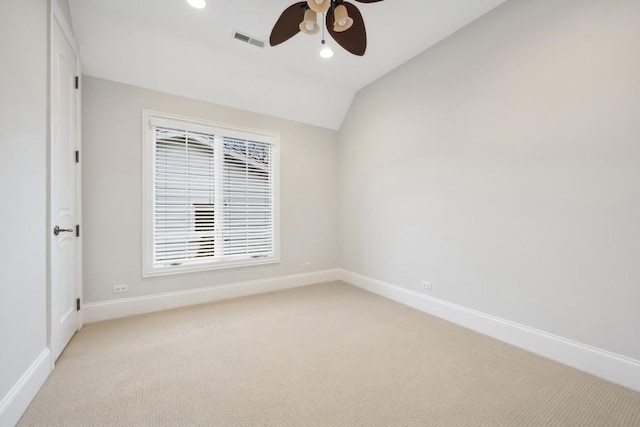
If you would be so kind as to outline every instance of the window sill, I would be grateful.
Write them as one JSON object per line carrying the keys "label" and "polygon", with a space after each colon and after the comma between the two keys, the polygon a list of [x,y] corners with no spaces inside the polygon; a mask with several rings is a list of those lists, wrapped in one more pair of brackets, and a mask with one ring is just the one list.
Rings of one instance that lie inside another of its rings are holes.
{"label": "window sill", "polygon": [[152,268],[144,267],[142,277],[147,278],[159,277],[191,273],[232,269],[280,263],[279,257],[272,257],[254,260],[246,260],[230,261],[215,263],[208,263],[179,266],[172,266],[164,268]]}

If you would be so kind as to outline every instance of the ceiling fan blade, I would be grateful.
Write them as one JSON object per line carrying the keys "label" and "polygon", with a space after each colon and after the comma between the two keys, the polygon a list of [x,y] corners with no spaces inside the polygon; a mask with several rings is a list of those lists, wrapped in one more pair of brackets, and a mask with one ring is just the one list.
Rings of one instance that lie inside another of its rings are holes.
{"label": "ceiling fan blade", "polygon": [[300,32],[299,26],[304,18],[305,8],[307,4],[306,0],[294,4],[286,9],[283,12],[276,23],[272,31],[270,38],[270,46],[276,46],[288,40]]}
{"label": "ceiling fan blade", "polygon": [[334,12],[332,7],[327,11],[326,20],[326,24],[328,31],[337,43],[346,50],[354,55],[361,56],[365,54],[367,46],[367,39],[366,30],[363,18],[356,6],[344,1],[343,5],[347,8],[348,14],[354,21],[352,27],[346,31],[342,32],[337,32],[333,30],[334,18]]}

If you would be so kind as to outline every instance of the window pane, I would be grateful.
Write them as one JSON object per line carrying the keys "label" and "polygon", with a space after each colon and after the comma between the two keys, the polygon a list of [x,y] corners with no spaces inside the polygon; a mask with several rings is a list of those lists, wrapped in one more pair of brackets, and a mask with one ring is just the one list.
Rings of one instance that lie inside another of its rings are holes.
{"label": "window pane", "polygon": [[181,265],[190,261],[215,256],[215,214],[214,137],[206,134],[156,127],[155,132],[154,220],[154,265]]}
{"label": "window pane", "polygon": [[269,144],[231,138],[224,138],[224,172],[223,187],[224,199],[223,230],[225,255],[243,255],[256,258],[273,255],[274,249],[273,202],[273,193],[271,167],[271,148]]}
{"label": "window pane", "polygon": [[179,266],[234,263],[245,260],[254,261],[275,256],[275,226],[272,146],[268,143],[229,137],[215,133],[195,132],[167,126],[153,125],[153,217],[152,236],[153,242],[152,266],[167,271]]}

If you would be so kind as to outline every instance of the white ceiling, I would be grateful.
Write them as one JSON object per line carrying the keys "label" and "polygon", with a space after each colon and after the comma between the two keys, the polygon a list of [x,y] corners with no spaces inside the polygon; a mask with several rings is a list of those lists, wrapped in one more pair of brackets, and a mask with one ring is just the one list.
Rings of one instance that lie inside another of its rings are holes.
{"label": "white ceiling", "polygon": [[[328,128],[338,129],[357,91],[497,6],[506,0],[388,0],[370,4],[356,3],[366,22],[368,38],[368,50],[364,57],[353,56],[332,43],[336,55],[328,61],[319,57],[321,34],[310,36],[301,33],[281,46],[268,47],[269,34],[281,12],[296,0],[207,0],[208,6],[202,10],[193,9],[183,0],[70,0],[73,24],[80,49],[85,74]],[[234,40],[231,35],[234,29],[268,42],[267,47],[262,49]]]}

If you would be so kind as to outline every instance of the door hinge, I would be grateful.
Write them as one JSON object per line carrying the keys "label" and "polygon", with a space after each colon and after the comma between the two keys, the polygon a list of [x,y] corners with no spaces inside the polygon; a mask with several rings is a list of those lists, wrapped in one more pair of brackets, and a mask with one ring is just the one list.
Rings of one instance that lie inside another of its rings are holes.
{"label": "door hinge", "polygon": [[76,150],[75,153],[75,162],[78,163],[80,162],[80,155],[79,150]]}
{"label": "door hinge", "polygon": [[80,226],[78,223],[76,226],[76,237],[80,237]]}
{"label": "door hinge", "polygon": [[76,301],[76,307],[77,311],[80,311],[81,307],[81,302],[80,298],[77,298]]}
{"label": "door hinge", "polygon": [[79,76],[75,76],[75,89],[79,89],[80,85],[80,78]]}

